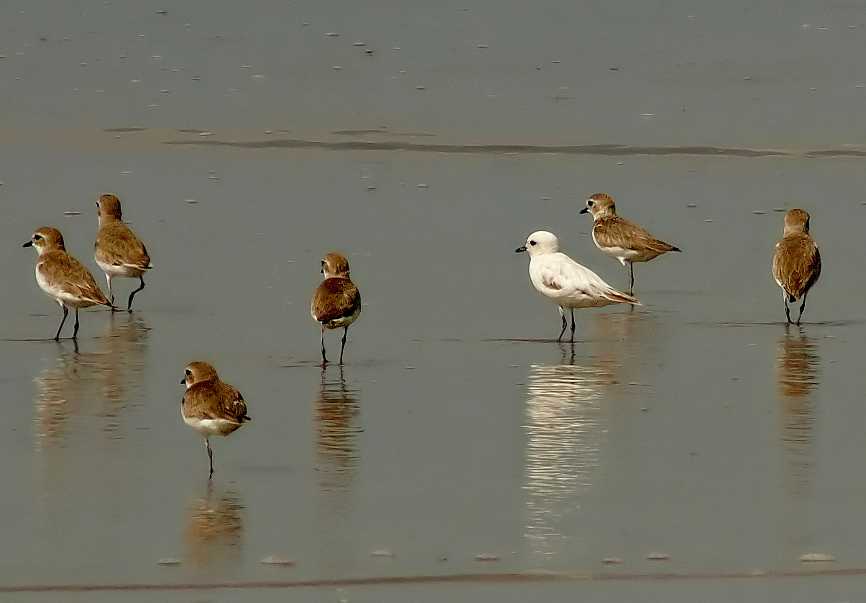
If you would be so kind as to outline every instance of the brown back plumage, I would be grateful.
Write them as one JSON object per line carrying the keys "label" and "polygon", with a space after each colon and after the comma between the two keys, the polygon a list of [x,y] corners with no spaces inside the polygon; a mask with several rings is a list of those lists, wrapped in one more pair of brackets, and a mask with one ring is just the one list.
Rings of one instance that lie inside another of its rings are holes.
{"label": "brown back plumage", "polygon": [[319,285],[314,293],[311,303],[311,316],[325,327],[330,328],[344,327],[351,323],[360,312],[361,306],[360,294],[357,288],[351,281],[348,261],[341,253],[329,253],[321,260],[321,271],[326,279]]}
{"label": "brown back plumage", "polygon": [[144,245],[121,219],[121,207],[118,198],[113,195],[103,195],[97,202],[99,226],[97,237],[94,247],[95,255],[98,262],[115,266],[127,265],[144,270],[151,268],[150,258]]}
{"label": "brown back plumage", "polygon": [[672,251],[680,251],[678,248],[654,237],[643,228],[616,215],[595,219],[593,227],[593,235],[598,244],[604,247],[621,247],[625,249],[644,250],[651,252],[657,255]]}
{"label": "brown back plumage", "polygon": [[94,305],[110,305],[109,301],[96,283],[91,273],[77,260],[61,249],[41,253],[37,265],[37,269],[45,282],[67,294],[80,299],[78,303],[66,302],[79,307],[86,307]]}
{"label": "brown back plumage", "polygon": [[183,399],[183,412],[186,417],[200,419],[221,419],[232,420],[240,424],[250,420],[244,400],[237,388],[217,380],[198,383],[189,388],[185,393]]}
{"label": "brown back plumage", "polygon": [[591,196],[586,203],[586,211],[592,214],[594,221],[592,232],[596,244],[601,247],[615,247],[643,252],[647,257],[639,261],[645,261],[667,252],[681,250],[676,247],[654,237],[645,229],[618,216],[614,200],[608,194],[598,193]]}
{"label": "brown back plumage", "polygon": [[361,305],[361,299],[359,291],[348,277],[331,277],[325,279],[317,288],[311,301],[311,313],[314,319],[327,326],[333,321],[343,318],[347,318],[360,311]]}
{"label": "brown back plumage", "polygon": [[783,238],[777,245],[773,260],[772,270],[774,278],[787,294],[787,301],[793,302],[803,296],[818,280],[821,270],[821,260],[818,248],[814,241],[809,234],[809,214],[802,209],[793,209],[786,215],[784,225]]}
{"label": "brown back plumage", "polygon": [[236,422],[239,426],[250,419],[243,397],[237,388],[229,384],[220,381],[214,368],[208,363],[201,361],[196,361],[187,366],[184,380],[188,388],[184,394],[182,404],[184,416],[188,418],[200,419],[222,419]]}
{"label": "brown back plumage", "polygon": [[66,251],[62,235],[57,229],[50,227],[42,227],[35,231],[26,246],[34,246],[39,253],[36,269],[42,288],[50,295],[59,301],[58,293],[71,297],[64,300],[67,304],[82,308],[94,305],[110,305],[109,301],[98,286],[88,269]]}
{"label": "brown back plumage", "polygon": [[96,241],[94,247],[94,251],[97,261],[117,266],[130,265],[146,271],[152,267],[149,255],[144,245],[122,221],[111,223],[99,228]]}

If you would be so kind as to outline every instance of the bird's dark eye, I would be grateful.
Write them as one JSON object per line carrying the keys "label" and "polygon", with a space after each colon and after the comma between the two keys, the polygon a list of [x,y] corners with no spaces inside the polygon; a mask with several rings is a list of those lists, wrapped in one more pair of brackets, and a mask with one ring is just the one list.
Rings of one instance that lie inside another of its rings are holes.
{"label": "bird's dark eye", "polygon": [[530,245],[533,246],[535,246],[537,244],[536,241],[532,240],[534,241],[530,241]]}
{"label": "bird's dark eye", "polygon": [[43,237],[42,236],[37,234],[37,235],[34,236],[34,240],[42,240]]}
{"label": "bird's dark eye", "polygon": [[185,369],[185,374],[186,376],[190,376],[192,375],[191,371],[187,369],[186,371]]}
{"label": "bird's dark eye", "polygon": [[587,206],[590,207],[594,205],[594,201],[590,200],[587,201]]}

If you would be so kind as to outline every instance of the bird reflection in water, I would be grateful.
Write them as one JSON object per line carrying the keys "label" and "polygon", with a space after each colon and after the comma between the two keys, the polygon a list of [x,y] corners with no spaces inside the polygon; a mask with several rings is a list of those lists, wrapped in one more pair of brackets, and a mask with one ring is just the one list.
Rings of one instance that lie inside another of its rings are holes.
{"label": "bird reflection in water", "polygon": [[148,328],[142,319],[136,315],[128,314],[118,317],[112,312],[107,334],[99,339],[96,358],[99,365],[98,375],[101,389],[101,396],[104,402],[100,416],[104,419],[103,426],[105,431],[115,437],[120,437],[120,412],[133,404],[132,396],[141,396],[143,392],[142,386],[148,342]]}
{"label": "bird reflection in water", "polygon": [[224,567],[237,564],[240,560],[243,526],[241,512],[243,508],[237,495],[231,491],[215,494],[212,480],[208,480],[204,496],[194,501],[189,505],[186,522],[186,560],[195,567],[202,568]]}
{"label": "bird reflection in water", "polygon": [[69,416],[77,414],[87,387],[87,370],[81,370],[81,355],[77,352],[68,352],[59,348],[60,352],[57,358],[51,366],[46,367],[36,379],[38,394],[35,411],[36,442],[37,450],[55,444],[63,444],[67,436]]}
{"label": "bird reflection in water", "polygon": [[91,429],[91,422],[78,420],[87,413],[88,404],[95,403],[100,405],[91,412],[102,421],[95,422],[109,438],[119,438],[121,411],[133,404],[133,398],[142,397],[141,379],[146,355],[148,328],[140,318],[128,315],[118,318],[112,313],[107,332],[96,340],[97,347],[94,353],[81,353],[76,344],[73,352],[58,346],[58,356],[52,365],[45,368],[36,379],[37,391],[35,426],[37,437],[37,448],[55,444],[63,445],[72,433]]}
{"label": "bird reflection in water", "polygon": [[562,344],[562,364],[533,364],[529,371],[525,429],[527,438],[526,474],[524,487],[528,495],[526,537],[531,544],[533,555],[543,564],[543,556],[557,553],[572,535],[564,533],[566,516],[580,509],[580,498],[585,496],[593,484],[599,464],[599,453],[604,436],[599,405],[603,383],[596,368],[574,364],[573,345]]}
{"label": "bird reflection in water", "polygon": [[314,404],[316,431],[317,468],[319,472],[319,487],[323,491],[345,490],[350,485],[355,473],[358,460],[356,451],[355,438],[360,431],[356,425],[359,409],[355,392],[347,389],[343,373],[343,367],[339,365],[339,377],[327,380],[327,368],[323,369],[321,375],[321,388]]}
{"label": "bird reflection in water", "polygon": [[789,324],[785,329],[785,333],[780,341],[777,365],[779,402],[781,411],[781,439],[789,477],[788,481],[789,493],[797,497],[806,497],[811,489],[812,479],[812,452],[815,418],[813,391],[818,384],[817,377],[820,361],[815,340],[806,335],[803,327]]}
{"label": "bird reflection in water", "polygon": [[347,388],[342,366],[328,365],[321,370],[321,386],[313,405],[316,431],[316,465],[319,499],[317,520],[322,548],[321,562],[325,568],[342,571],[351,566],[345,526],[350,509],[351,489],[358,467],[358,457],[356,439],[361,430],[358,426],[359,408],[356,391]]}
{"label": "bird reflection in water", "polygon": [[[34,425],[38,472],[37,485],[38,525],[34,532],[34,546],[45,546],[47,556],[54,555],[65,535],[76,533],[63,527],[69,522],[69,508],[86,508],[94,516],[112,512],[117,501],[110,496],[88,501],[91,486],[107,488],[102,492],[112,492],[121,486],[129,468],[117,452],[123,435],[135,428],[129,420],[124,420],[124,412],[145,396],[139,383],[147,347],[147,328],[137,317],[113,317],[107,333],[95,339],[84,339],[80,345],[81,349],[71,349],[66,342],[54,346],[56,355],[35,379],[37,391],[34,407]],[[91,345],[95,346],[93,352],[86,351]]]}

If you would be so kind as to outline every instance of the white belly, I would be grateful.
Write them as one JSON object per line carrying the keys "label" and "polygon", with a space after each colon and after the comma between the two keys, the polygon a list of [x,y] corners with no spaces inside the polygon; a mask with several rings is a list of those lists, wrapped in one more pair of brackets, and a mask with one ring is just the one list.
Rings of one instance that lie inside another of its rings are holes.
{"label": "white belly", "polygon": [[113,277],[115,276],[133,278],[138,278],[144,274],[144,270],[135,266],[127,265],[115,265],[102,262],[96,258],[96,262],[100,268],[104,273]]}
{"label": "white belly", "polygon": [[64,304],[73,307],[84,308],[92,306],[96,303],[88,298],[81,297],[64,291],[57,283],[46,280],[37,267],[36,274],[37,283],[44,292],[62,305]]}
{"label": "white belly", "polygon": [[204,437],[208,437],[218,435],[225,436],[231,433],[241,425],[237,422],[224,419],[206,419],[188,418],[184,416],[184,422],[198,433]]}
{"label": "white belly", "polygon": [[347,316],[338,318],[327,322],[324,326],[330,329],[342,328],[348,326],[354,322],[360,314],[361,310],[359,307],[352,315]]}

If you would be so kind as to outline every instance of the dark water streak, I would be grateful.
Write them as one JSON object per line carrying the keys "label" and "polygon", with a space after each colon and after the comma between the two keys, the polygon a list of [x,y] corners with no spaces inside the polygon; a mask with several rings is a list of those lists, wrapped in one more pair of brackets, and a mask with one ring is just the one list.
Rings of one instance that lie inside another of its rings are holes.
{"label": "dark water streak", "polygon": [[555,154],[593,156],[696,156],[749,158],[776,157],[816,158],[821,157],[866,157],[866,150],[848,149],[832,149],[805,151],[766,149],[729,148],[697,145],[675,146],[638,146],[611,144],[569,145],[419,143],[403,141],[333,141],[294,139],[277,139],[241,141],[207,139],[209,140],[175,140],[164,143],[172,145],[215,146],[252,149],[319,149],[339,151],[405,151],[465,154]]}
{"label": "dark water streak", "polygon": [[167,591],[203,591],[237,589],[275,589],[368,586],[479,583],[535,583],[605,581],[659,581],[782,578],[859,577],[866,576],[866,568],[830,568],[824,569],[735,571],[731,572],[659,573],[493,573],[407,576],[297,580],[203,583],[121,584],[0,586],[0,594],[13,593],[53,593],[144,591],[148,592]]}

